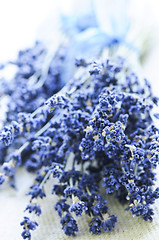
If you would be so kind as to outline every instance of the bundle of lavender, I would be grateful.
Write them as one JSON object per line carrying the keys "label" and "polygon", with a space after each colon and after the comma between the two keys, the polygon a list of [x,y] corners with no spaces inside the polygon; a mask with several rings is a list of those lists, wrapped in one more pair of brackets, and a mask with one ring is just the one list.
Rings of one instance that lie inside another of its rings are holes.
{"label": "bundle of lavender", "polygon": [[[52,182],[51,193],[57,195],[59,199],[54,207],[61,219],[60,224],[66,235],[74,236],[78,230],[76,219],[85,213],[90,217],[89,226],[89,231],[94,234],[111,231],[117,221],[117,216],[110,213],[106,200],[101,194],[101,187],[105,189],[107,195],[111,194],[122,203],[127,203],[127,210],[131,212],[133,216],[140,216],[145,220],[152,220],[153,212],[151,206],[159,196],[159,188],[154,189],[156,170],[159,157],[159,132],[153,121],[154,117],[153,107],[158,104],[158,98],[153,96],[150,84],[145,78],[141,80],[126,57],[117,56],[123,46],[130,52],[135,51],[131,44],[127,44],[124,37],[127,31],[127,27],[117,35],[111,36],[101,31],[94,16],[86,16],[83,26],[76,20],[71,28],[67,22],[67,41],[61,43],[55,54],[50,54],[41,43],[37,42],[34,47],[20,52],[16,61],[9,62],[5,66],[1,66],[1,72],[10,64],[16,66],[16,73],[12,81],[8,83],[1,79],[1,96],[8,96],[6,115],[0,134],[0,159],[1,165],[0,184],[6,181],[15,188],[16,169],[20,166],[24,166],[27,171],[36,173],[35,180],[28,193],[30,200],[25,210],[31,213],[31,217],[25,216],[21,224],[23,228],[22,239],[31,239],[31,231],[36,229],[39,224],[31,219],[33,214],[40,216],[42,212],[39,203],[39,198],[49,197],[45,195],[45,185],[49,178]],[[77,52],[77,57],[82,53],[84,57],[74,59]],[[93,60],[87,57],[93,53]],[[72,34],[76,32],[75,36],[72,41]]]}

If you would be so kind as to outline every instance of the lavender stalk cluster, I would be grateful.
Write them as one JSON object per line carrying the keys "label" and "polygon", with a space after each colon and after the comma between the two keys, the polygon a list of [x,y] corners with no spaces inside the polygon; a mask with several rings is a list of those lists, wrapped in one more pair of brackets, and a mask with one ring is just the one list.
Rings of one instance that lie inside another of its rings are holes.
{"label": "lavender stalk cluster", "polygon": [[[109,210],[106,199],[100,193],[100,184],[105,190],[106,194],[112,194],[121,202],[127,202],[128,206],[126,210],[130,211],[132,215],[141,216],[145,220],[152,220],[153,212],[151,206],[159,196],[159,188],[153,188],[156,179],[154,170],[157,166],[159,155],[159,133],[152,120],[152,113],[153,105],[157,104],[157,99],[153,96],[149,83],[145,79],[143,86],[137,75],[130,69],[121,57],[114,60],[106,60],[102,62],[87,62],[81,59],[76,65],[77,71],[81,73],[78,78],[73,78],[59,91],[54,94],[32,113],[24,112],[16,112],[22,117],[12,121],[11,125],[3,128],[0,133],[1,145],[1,169],[0,184],[8,180],[11,186],[15,187],[14,181],[17,167],[23,165],[29,171],[36,172],[36,178],[28,193],[31,198],[25,210],[38,216],[42,214],[41,207],[38,203],[38,199],[46,197],[45,186],[48,179],[52,179],[53,187],[51,192],[60,198],[54,207],[61,219],[60,223],[65,234],[74,236],[78,230],[77,218],[86,213],[90,219],[88,226],[90,232],[94,234],[111,231],[115,226],[117,219]],[[30,231],[35,229],[38,224],[27,217],[21,223],[23,229],[22,238],[31,239]],[[58,183],[54,184],[54,178],[58,179]]]}
{"label": "lavender stalk cluster", "polygon": [[[106,195],[112,195],[122,203],[127,203],[126,210],[131,212],[133,216],[139,216],[146,220],[152,220],[154,214],[152,206],[159,197],[159,187],[155,189],[156,175],[155,171],[159,160],[159,131],[153,120],[158,114],[153,111],[155,105],[158,105],[158,98],[154,96],[148,81],[139,77],[122,57],[112,57],[108,59],[91,61],[86,58],[76,59],[71,75],[70,80],[64,81],[68,59],[67,53],[70,52],[70,46],[61,45],[48,62],[46,48],[38,41],[34,47],[20,52],[16,61],[9,62],[2,66],[0,71],[7,69],[8,65],[16,66],[16,73],[10,83],[0,78],[1,94],[8,97],[8,101],[5,119],[2,123],[3,127],[0,131],[0,162],[1,166],[0,183],[8,182],[11,187],[15,188],[16,169],[20,166],[24,167],[27,171],[37,173],[34,182],[27,194],[31,197],[25,210],[31,217],[25,216],[20,224],[23,228],[22,238],[31,240],[31,231],[36,229],[38,223],[32,220],[32,215],[40,216],[42,213],[39,199],[47,198],[45,187],[48,180],[52,182],[52,188],[49,194],[58,195],[58,200],[54,207],[60,219],[61,228],[67,236],[75,236],[79,229],[77,221],[80,216],[85,214],[89,218],[88,231],[93,234],[113,231],[118,218],[109,209],[106,199]],[[109,38],[106,47],[111,48],[113,43],[119,45],[119,41]],[[90,24],[83,29],[77,29],[80,33],[89,29]],[[101,188],[105,189],[105,197],[101,193]],[[105,44],[104,36],[101,47]]]}

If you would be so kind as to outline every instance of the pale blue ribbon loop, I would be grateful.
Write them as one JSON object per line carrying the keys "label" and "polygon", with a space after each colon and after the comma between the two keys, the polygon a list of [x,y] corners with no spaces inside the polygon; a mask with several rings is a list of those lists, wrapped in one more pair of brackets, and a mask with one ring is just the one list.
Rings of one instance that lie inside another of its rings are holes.
{"label": "pale blue ribbon loop", "polygon": [[[134,46],[133,42],[127,41],[127,37],[130,27],[130,22],[131,22],[127,13],[128,8],[129,0],[92,0],[92,5],[90,9],[88,15],[79,15],[79,14],[72,16],[63,16],[62,20],[65,31],[66,30],[67,34],[71,36],[71,43],[68,49],[67,54],[67,63],[74,60],[76,57],[87,58],[91,58],[96,57],[101,50],[105,47],[115,44],[123,44],[130,48],[134,51],[138,52],[138,49]],[[66,79],[70,77],[72,73],[72,67],[69,66],[69,64],[66,64],[64,74]],[[79,23],[83,20],[83,25]]]}

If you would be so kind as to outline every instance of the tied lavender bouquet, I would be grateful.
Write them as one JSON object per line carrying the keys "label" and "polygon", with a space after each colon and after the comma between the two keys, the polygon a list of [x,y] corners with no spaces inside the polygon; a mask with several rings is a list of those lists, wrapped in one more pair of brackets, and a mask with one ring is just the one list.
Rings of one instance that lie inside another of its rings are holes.
{"label": "tied lavender bouquet", "polygon": [[[47,50],[43,43],[37,42],[34,47],[20,52],[16,61],[9,62],[1,66],[1,71],[6,70],[10,64],[16,67],[16,72],[11,84],[1,79],[1,96],[8,99],[6,118],[2,122],[3,126],[0,133],[0,161],[1,165],[0,184],[8,181],[11,187],[16,188],[15,183],[16,169],[20,166],[24,166],[27,171],[36,173],[35,180],[28,193],[30,201],[25,210],[38,216],[42,214],[38,199],[46,197],[45,188],[48,178],[53,182],[52,193],[58,196],[58,200],[54,207],[61,219],[60,223],[66,235],[74,236],[78,230],[77,218],[84,214],[89,215],[89,231],[94,234],[111,231],[115,226],[118,218],[109,211],[105,197],[101,193],[101,188],[105,189],[107,195],[111,194],[122,203],[127,202],[128,206],[126,210],[130,211],[133,216],[141,216],[145,220],[152,220],[153,212],[151,206],[159,196],[159,188],[154,189],[156,170],[159,157],[159,132],[154,123],[154,117],[158,118],[158,114],[154,114],[154,106],[158,104],[158,98],[153,96],[150,84],[146,79],[141,79],[133,70],[131,61],[133,57],[129,59],[119,56],[120,50],[124,48],[123,52],[135,57],[135,66],[139,59],[136,48],[126,41],[128,26],[121,28],[125,12],[124,9],[117,24],[119,32],[108,33],[101,24],[99,12],[91,12],[83,17],[81,22],[79,16],[63,17],[66,23],[64,30],[65,34],[65,39],[53,53]],[[26,216],[20,224],[23,226],[22,239],[31,239],[31,230],[35,230],[39,223]]]}

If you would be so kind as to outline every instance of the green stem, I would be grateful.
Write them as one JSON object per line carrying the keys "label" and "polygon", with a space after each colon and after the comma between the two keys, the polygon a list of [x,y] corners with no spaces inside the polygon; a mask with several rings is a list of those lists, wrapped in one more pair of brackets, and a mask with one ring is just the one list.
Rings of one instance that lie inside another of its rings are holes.
{"label": "green stem", "polygon": [[138,165],[139,164],[135,163],[134,175],[137,176],[138,166]]}
{"label": "green stem", "polygon": [[40,184],[39,188],[42,188],[45,183],[48,179],[51,174],[52,171],[50,169],[46,174],[41,183]]}

